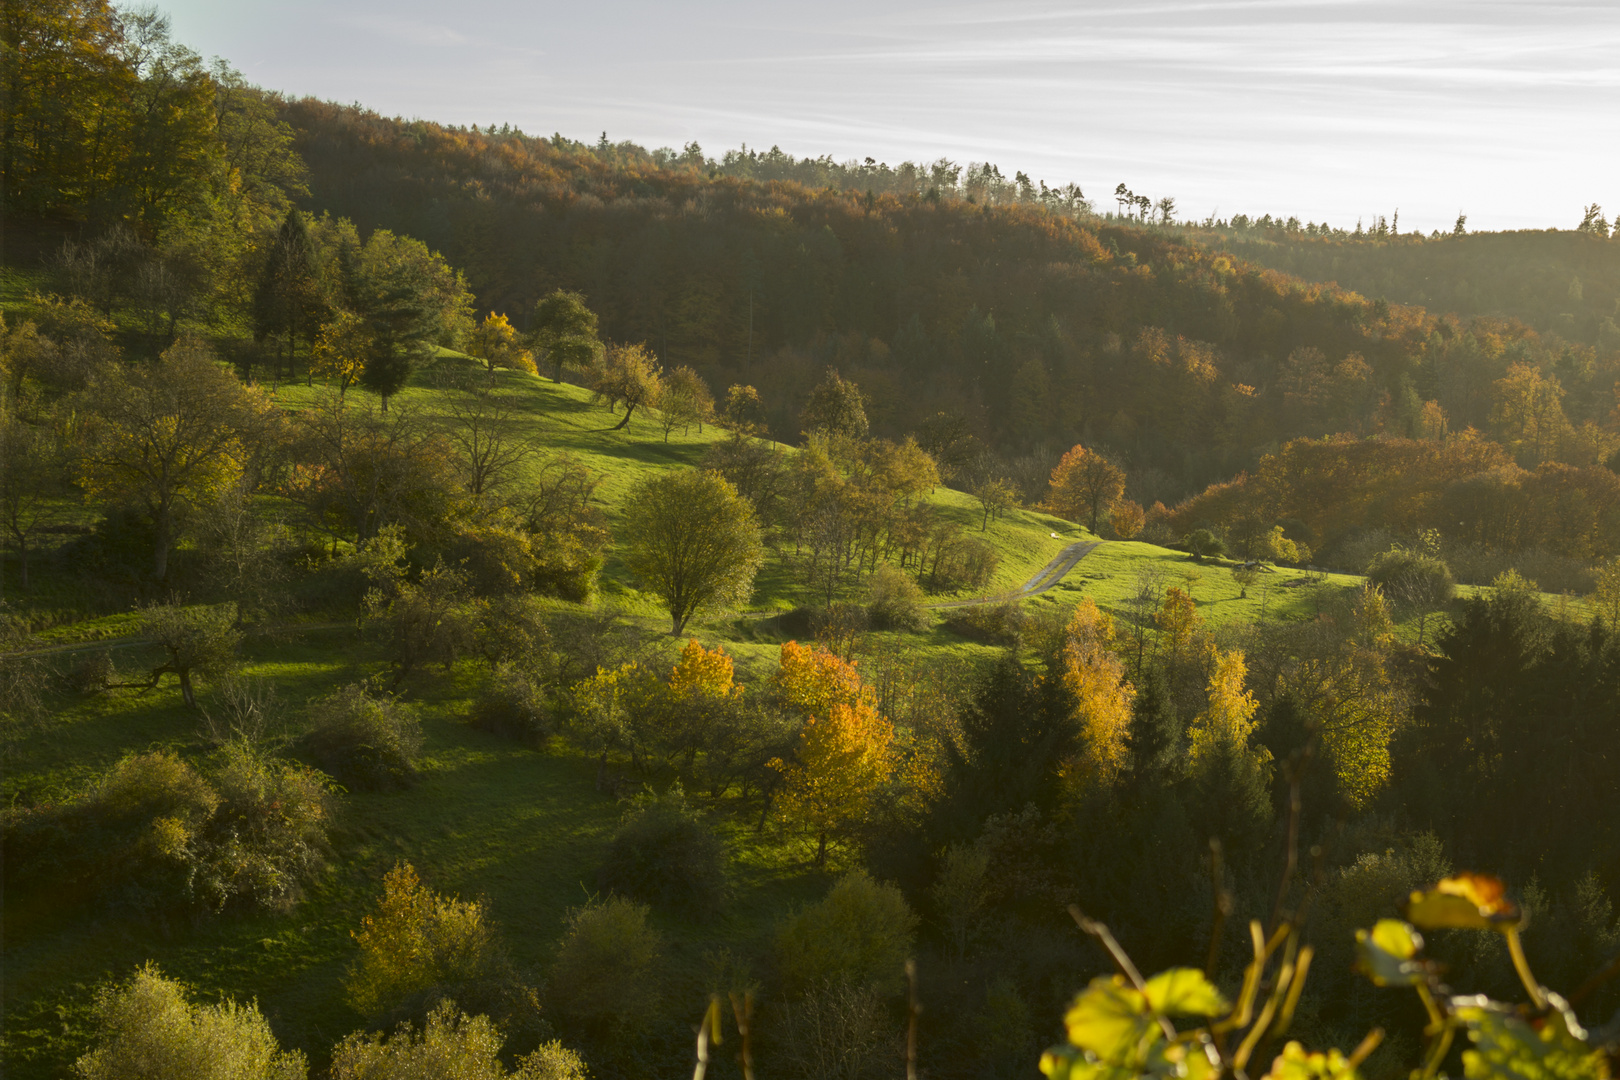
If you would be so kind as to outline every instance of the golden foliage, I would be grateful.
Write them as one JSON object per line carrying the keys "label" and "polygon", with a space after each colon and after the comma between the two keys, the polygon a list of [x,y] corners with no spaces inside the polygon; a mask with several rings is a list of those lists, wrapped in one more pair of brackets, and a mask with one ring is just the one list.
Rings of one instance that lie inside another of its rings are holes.
{"label": "golden foliage", "polygon": [[1061,677],[1075,700],[1075,717],[1085,746],[1074,770],[1083,782],[1107,785],[1117,777],[1127,761],[1129,728],[1136,689],[1126,680],[1123,666],[1111,648],[1115,637],[1113,619],[1099,610],[1089,596],[1077,606],[1065,633]]}

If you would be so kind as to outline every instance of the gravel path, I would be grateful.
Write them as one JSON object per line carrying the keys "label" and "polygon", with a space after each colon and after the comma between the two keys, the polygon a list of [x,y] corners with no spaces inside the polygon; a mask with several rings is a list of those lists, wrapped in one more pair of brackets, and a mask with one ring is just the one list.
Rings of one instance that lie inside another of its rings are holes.
{"label": "gravel path", "polygon": [[1084,556],[1100,545],[1101,541],[1080,541],[1067,546],[1033,577],[1012,594],[992,597],[987,596],[977,600],[954,601],[927,605],[931,608],[945,609],[1004,602],[1008,600],[1019,600],[1045,592],[1060,582]]}

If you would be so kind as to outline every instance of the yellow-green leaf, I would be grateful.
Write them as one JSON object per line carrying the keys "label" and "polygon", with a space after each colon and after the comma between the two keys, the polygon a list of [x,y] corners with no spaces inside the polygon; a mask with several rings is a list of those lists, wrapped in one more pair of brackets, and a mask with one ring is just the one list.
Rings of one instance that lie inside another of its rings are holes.
{"label": "yellow-green leaf", "polygon": [[1357,1071],[1337,1048],[1326,1053],[1308,1052],[1298,1041],[1290,1041],[1274,1061],[1266,1080],[1359,1080]]}
{"label": "yellow-green leaf", "polygon": [[1356,931],[1358,957],[1356,967],[1378,986],[1400,986],[1417,984],[1423,977],[1422,964],[1414,959],[1423,944],[1421,936],[1411,925],[1401,920],[1381,919],[1371,931],[1363,929]]}
{"label": "yellow-green leaf", "polygon": [[1406,906],[1405,915],[1410,921],[1425,930],[1456,928],[1503,930],[1520,925],[1521,915],[1516,906],[1506,899],[1502,881],[1488,875],[1463,874],[1443,879],[1429,891],[1412,893]]}
{"label": "yellow-green leaf", "polygon": [[1230,1010],[1230,1006],[1201,970],[1183,967],[1170,969],[1153,976],[1145,985],[1147,1001],[1154,1010],[1165,1015],[1211,1017],[1222,1015]]}
{"label": "yellow-green leaf", "polygon": [[1070,1043],[1091,1052],[1105,1062],[1124,1061],[1136,1056],[1145,1036],[1158,1031],[1148,1010],[1146,1000],[1134,989],[1126,986],[1118,976],[1094,978],[1085,990],[1080,993],[1064,1019]]}
{"label": "yellow-green leaf", "polygon": [[1578,1038],[1579,1028],[1561,1006],[1561,1001],[1535,1026],[1506,1007],[1479,997],[1452,1000],[1455,1015],[1464,1025],[1475,1048],[1463,1052],[1464,1073],[1469,1080],[1601,1080],[1607,1075],[1601,1055]]}

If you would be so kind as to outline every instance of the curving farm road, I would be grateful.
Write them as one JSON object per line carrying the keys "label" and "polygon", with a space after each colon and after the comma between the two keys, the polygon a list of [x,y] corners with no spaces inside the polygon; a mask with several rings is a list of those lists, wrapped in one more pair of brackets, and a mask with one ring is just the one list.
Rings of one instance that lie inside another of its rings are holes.
{"label": "curving farm road", "polygon": [[1019,600],[1042,593],[1057,585],[1083,557],[1102,543],[1102,541],[1081,541],[1066,546],[1032,578],[1013,593],[991,597],[987,596],[976,600],[965,600],[931,604],[926,606],[936,609],[943,609]]}

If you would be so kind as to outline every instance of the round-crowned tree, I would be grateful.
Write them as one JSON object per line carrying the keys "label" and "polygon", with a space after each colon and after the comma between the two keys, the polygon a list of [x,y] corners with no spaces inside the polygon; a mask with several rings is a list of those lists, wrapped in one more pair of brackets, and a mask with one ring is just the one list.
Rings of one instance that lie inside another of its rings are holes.
{"label": "round-crowned tree", "polygon": [[671,615],[673,634],[679,634],[696,611],[742,604],[750,596],[755,575],[763,559],[761,531],[751,506],[725,478],[696,469],[666,473],[640,482],[626,504],[626,527],[621,531],[627,547],[626,564],[645,589],[660,598]]}

